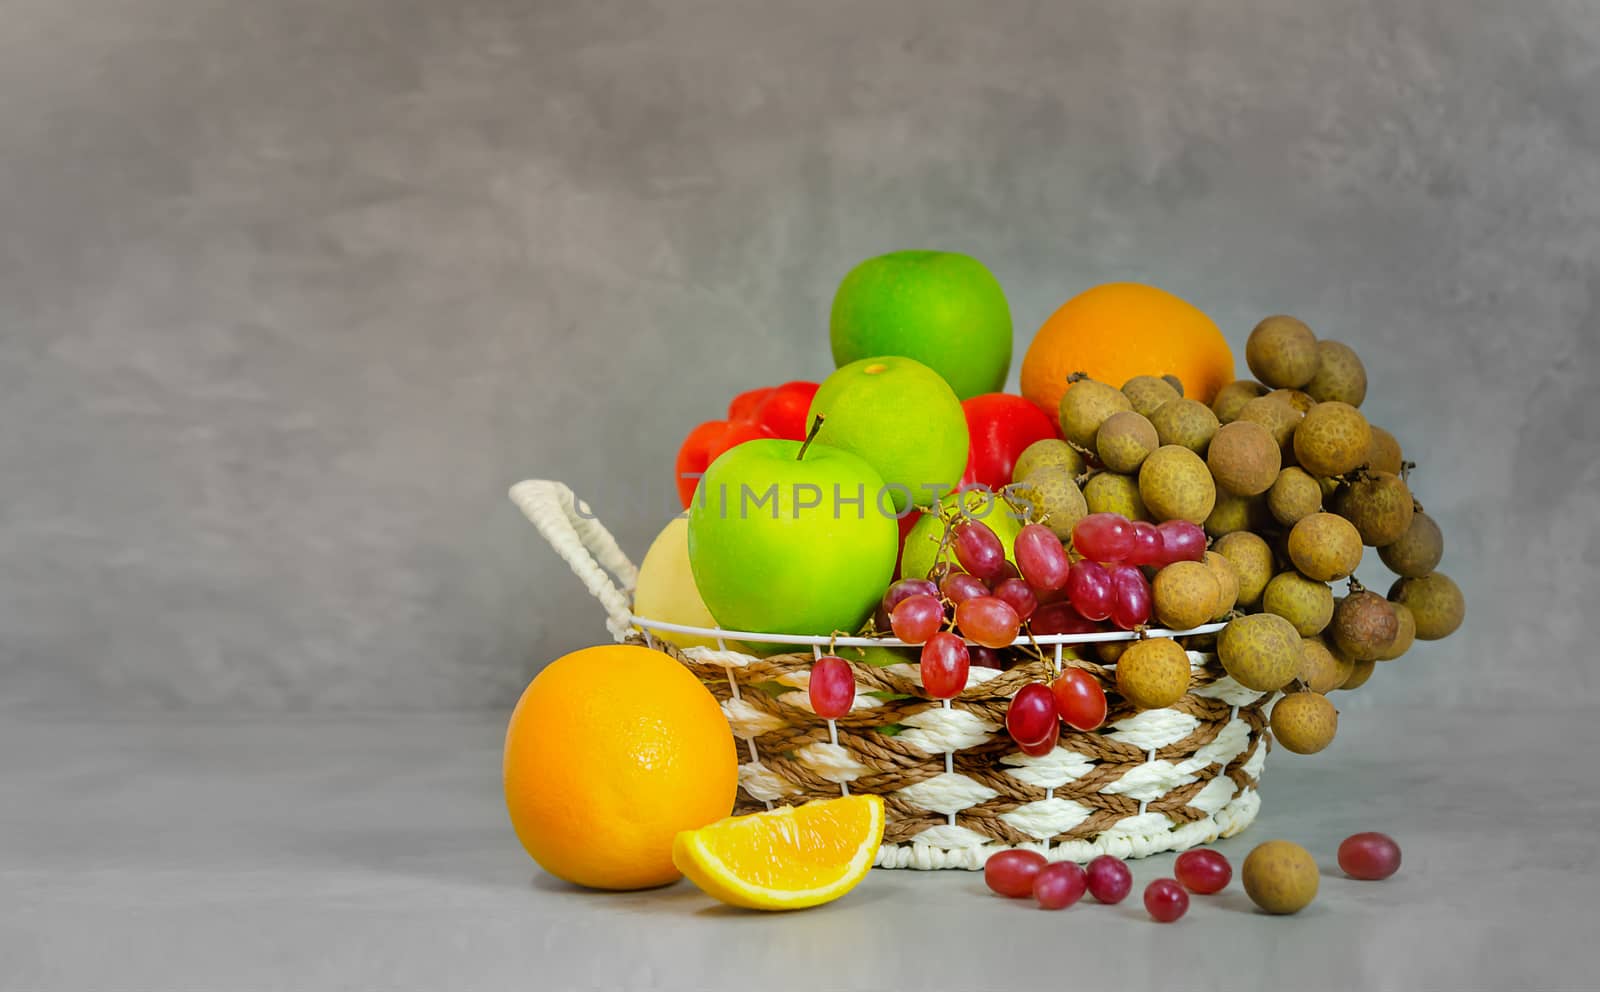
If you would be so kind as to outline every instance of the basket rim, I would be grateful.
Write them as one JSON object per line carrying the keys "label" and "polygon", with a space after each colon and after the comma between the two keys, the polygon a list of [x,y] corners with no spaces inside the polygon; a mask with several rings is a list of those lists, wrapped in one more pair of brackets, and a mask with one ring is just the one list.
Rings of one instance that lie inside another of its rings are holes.
{"label": "basket rim", "polygon": [[[897,647],[918,647],[894,637],[829,636],[750,632],[718,628],[709,628],[650,619],[629,612],[628,620],[631,624],[649,631],[663,631],[713,639],[720,643],[726,640],[817,647],[865,647],[874,646]],[[1215,633],[1227,626],[1226,620],[1184,630],[1157,628],[1129,631],[1110,631],[1076,634],[1055,634],[1020,636],[1013,640],[1011,647],[1068,645],[1110,642],[1148,638],[1174,638]],[[969,645],[977,643],[967,639]]]}

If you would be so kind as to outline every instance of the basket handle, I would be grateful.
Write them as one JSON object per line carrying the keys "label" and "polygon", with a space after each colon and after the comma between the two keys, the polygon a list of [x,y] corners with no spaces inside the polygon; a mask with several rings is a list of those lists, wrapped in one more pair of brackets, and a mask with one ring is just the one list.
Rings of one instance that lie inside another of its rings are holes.
{"label": "basket handle", "polygon": [[637,581],[638,569],[621,550],[611,533],[593,517],[587,503],[576,498],[572,490],[563,483],[546,480],[527,480],[512,486],[508,495],[608,612],[607,627],[618,642],[623,641],[632,633],[630,595]]}

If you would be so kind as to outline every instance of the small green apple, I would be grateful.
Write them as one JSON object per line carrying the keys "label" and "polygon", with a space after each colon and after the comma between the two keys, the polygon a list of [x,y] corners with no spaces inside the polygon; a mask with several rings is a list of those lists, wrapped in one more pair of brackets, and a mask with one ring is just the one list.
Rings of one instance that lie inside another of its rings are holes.
{"label": "small green apple", "polygon": [[688,553],[694,581],[708,609],[722,628],[755,632],[818,635],[857,631],[874,609],[892,579],[899,542],[897,519],[878,507],[883,478],[861,457],[822,443],[763,438],[739,444],[713,461],[700,481],[688,516]]}
{"label": "small green apple", "polygon": [[[924,513],[907,534],[901,561],[900,576],[904,578],[926,578],[936,563],[938,550],[945,532],[944,516],[957,511],[958,494],[953,492],[941,498],[939,512]],[[971,519],[980,521],[993,530],[1004,546],[1007,559],[1015,563],[1014,542],[1023,524],[1010,506],[998,495],[982,489],[972,489],[958,495],[964,501],[966,515]],[[951,549],[949,559],[954,562],[954,553]]]}
{"label": "small green apple", "polygon": [[925,365],[905,357],[889,355],[862,359],[836,370],[818,387],[806,419],[809,425],[820,415],[824,420],[816,440],[859,455],[881,474],[897,513],[912,505],[931,506],[941,493],[954,489],[966,469],[970,432],[959,400],[944,379]]}
{"label": "small green apple", "polygon": [[1008,373],[1013,347],[1013,322],[1004,292],[992,273],[980,261],[963,254],[939,251],[901,251],[864,260],[845,277],[835,294],[830,317],[830,337],[836,366],[878,355],[901,355],[921,361],[945,378],[960,399],[1002,390]]}

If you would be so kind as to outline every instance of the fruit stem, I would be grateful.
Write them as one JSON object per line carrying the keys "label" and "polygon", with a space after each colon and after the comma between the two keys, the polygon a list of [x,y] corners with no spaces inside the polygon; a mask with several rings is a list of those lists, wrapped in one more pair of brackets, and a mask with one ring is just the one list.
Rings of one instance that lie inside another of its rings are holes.
{"label": "fruit stem", "polygon": [[1352,575],[1349,579],[1349,594],[1354,595],[1366,591],[1364,585]]}
{"label": "fruit stem", "polygon": [[797,454],[796,459],[798,461],[802,460],[809,446],[819,433],[824,421],[824,415],[818,414],[814,418],[810,429]]}

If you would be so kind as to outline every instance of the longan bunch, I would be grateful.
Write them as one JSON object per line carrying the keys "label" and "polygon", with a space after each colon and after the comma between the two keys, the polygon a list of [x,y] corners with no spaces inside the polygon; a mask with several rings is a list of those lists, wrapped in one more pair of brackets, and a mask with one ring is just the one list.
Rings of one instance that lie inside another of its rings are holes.
{"label": "longan bunch", "polygon": [[[1464,617],[1464,600],[1454,580],[1436,570],[1443,553],[1442,533],[1410,491],[1410,468],[1395,437],[1360,413],[1369,386],[1365,365],[1346,343],[1319,339],[1302,320],[1280,314],[1261,320],[1248,337],[1245,357],[1253,378],[1225,384],[1209,406],[1183,396],[1181,384],[1168,377],[1138,375],[1120,387],[1074,375],[1059,408],[1062,442],[1038,442],[1017,465],[1016,481],[1050,514],[1049,523],[1061,537],[1085,514],[1111,512],[1135,521],[1184,520],[1202,526],[1211,543],[1206,560],[1168,564],[1153,576],[1156,619],[1175,629],[1187,629],[1219,615],[1234,617],[1217,638],[1218,656],[1231,677],[1252,690],[1288,693],[1273,707],[1272,728],[1277,741],[1296,753],[1312,753],[1328,746],[1338,723],[1328,692],[1364,685],[1379,662],[1399,658],[1416,639],[1435,640],[1456,631]],[[1385,597],[1368,590],[1352,577],[1370,547],[1398,577]],[[1349,589],[1340,597],[1333,584],[1347,581]]]}

